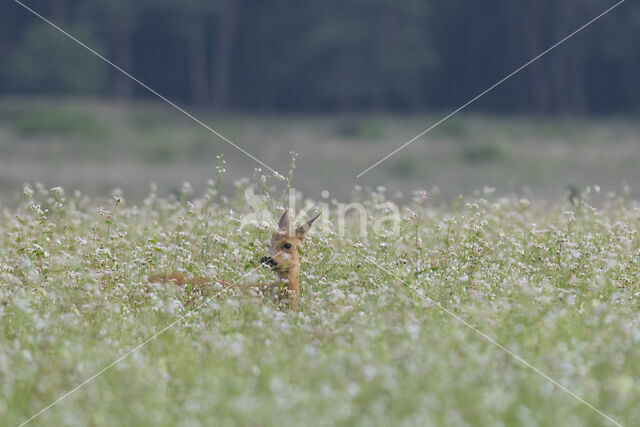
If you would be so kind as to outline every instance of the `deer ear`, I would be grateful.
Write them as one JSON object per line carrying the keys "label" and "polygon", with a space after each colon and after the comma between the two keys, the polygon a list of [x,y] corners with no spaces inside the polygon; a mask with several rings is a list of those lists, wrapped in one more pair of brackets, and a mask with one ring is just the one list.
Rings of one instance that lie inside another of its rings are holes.
{"label": "deer ear", "polygon": [[290,228],[290,213],[289,209],[285,209],[285,210],[280,219],[278,223],[280,230],[284,231],[289,232]]}
{"label": "deer ear", "polygon": [[312,218],[302,225],[297,228],[296,231],[296,236],[301,240],[303,240],[306,236],[306,234],[311,227],[313,223],[321,214],[320,212],[319,214]]}

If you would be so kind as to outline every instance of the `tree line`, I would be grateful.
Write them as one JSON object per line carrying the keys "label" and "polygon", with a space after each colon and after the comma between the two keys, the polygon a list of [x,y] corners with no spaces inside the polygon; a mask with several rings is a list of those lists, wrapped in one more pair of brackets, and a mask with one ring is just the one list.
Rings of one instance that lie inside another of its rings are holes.
{"label": "tree line", "polygon": [[[487,3],[468,0],[324,0],[320,1],[262,0],[32,0],[25,3],[167,97],[185,104],[220,110],[293,111],[405,111],[451,108],[462,104],[614,4],[611,0],[495,0]],[[480,100],[474,108],[487,111],[508,112],[613,113],[640,110],[640,3],[626,2]],[[0,4],[0,92],[11,95],[54,94],[143,98],[151,95],[14,2],[6,0]]]}

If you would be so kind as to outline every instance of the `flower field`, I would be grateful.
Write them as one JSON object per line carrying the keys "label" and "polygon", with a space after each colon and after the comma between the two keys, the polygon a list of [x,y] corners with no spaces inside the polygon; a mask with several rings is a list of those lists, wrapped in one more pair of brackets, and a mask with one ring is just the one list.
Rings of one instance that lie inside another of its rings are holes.
{"label": "flower field", "polygon": [[[225,197],[217,193],[218,177],[198,196],[186,184],[179,194],[164,197],[153,191],[139,204],[129,203],[118,192],[104,200],[35,185],[25,187],[22,203],[0,213],[0,425],[18,425],[39,414],[26,425],[102,426],[293,425],[609,425],[638,423],[640,414],[640,204],[625,193],[608,195],[592,207],[590,190],[575,199],[546,202],[485,194],[444,204],[427,199],[423,193],[401,205],[397,228],[385,223],[363,235],[354,215],[338,218],[337,201],[327,201],[328,211],[303,245],[301,270],[302,298],[298,312],[283,311],[269,298],[212,284],[209,295],[198,295],[169,284],[148,284],[148,274],[175,271],[248,283],[273,281],[273,273],[258,264],[275,223],[263,219],[281,214],[284,201],[266,185],[254,194],[245,180],[237,184],[237,195]],[[362,205],[369,223],[385,213],[379,208],[392,198],[381,189],[354,189],[352,202]],[[539,371],[538,373],[485,338],[492,339]],[[48,409],[38,413],[71,390],[70,394]],[[73,390],[107,366],[105,371]]]}

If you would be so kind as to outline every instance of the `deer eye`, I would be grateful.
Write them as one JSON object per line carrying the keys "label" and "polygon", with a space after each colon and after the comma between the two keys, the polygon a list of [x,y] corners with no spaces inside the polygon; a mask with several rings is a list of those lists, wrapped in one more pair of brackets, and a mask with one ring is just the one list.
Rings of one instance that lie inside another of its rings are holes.
{"label": "deer eye", "polygon": [[292,247],[293,246],[289,243],[285,243],[283,246],[284,249],[291,249]]}

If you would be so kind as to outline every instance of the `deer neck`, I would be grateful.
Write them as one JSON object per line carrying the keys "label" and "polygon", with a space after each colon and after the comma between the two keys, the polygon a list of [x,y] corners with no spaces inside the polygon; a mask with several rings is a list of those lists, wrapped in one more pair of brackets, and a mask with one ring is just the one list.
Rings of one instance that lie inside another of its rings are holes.
{"label": "deer neck", "polygon": [[296,268],[291,268],[284,272],[277,272],[277,279],[278,283],[285,285],[289,289],[293,291],[299,291],[299,270],[296,266]]}
{"label": "deer neck", "polygon": [[277,272],[277,283],[283,285],[289,292],[288,298],[290,302],[290,308],[294,309],[297,307],[300,294],[299,275],[299,269],[296,265],[296,267],[289,268],[286,272]]}

